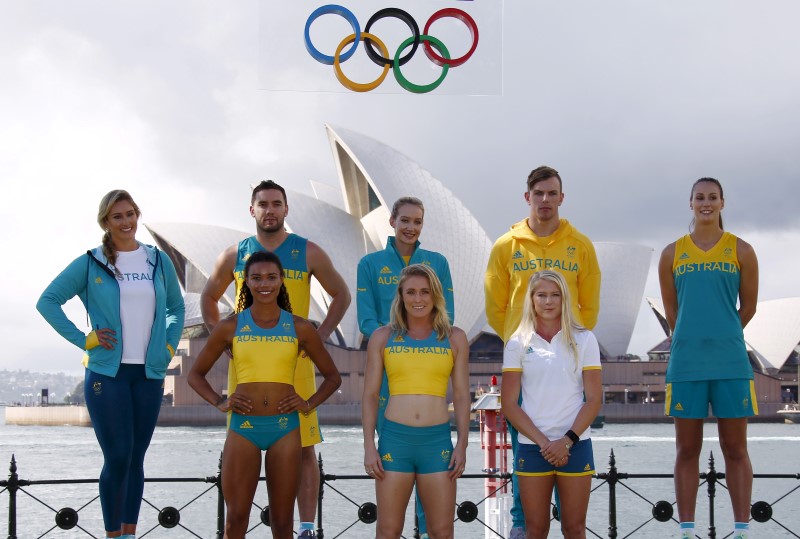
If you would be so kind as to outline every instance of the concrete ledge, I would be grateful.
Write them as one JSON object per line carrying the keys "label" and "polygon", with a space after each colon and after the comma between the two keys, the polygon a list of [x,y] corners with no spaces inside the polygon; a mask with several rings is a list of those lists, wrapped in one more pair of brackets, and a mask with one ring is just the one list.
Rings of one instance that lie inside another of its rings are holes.
{"label": "concrete ledge", "polygon": [[[5,407],[5,425],[92,426],[87,409],[82,406],[49,406],[47,407]],[[158,426],[225,426],[227,417],[209,404],[184,406],[162,406],[158,421]],[[664,405],[660,403],[636,404],[608,403],[603,405],[600,413],[605,416],[605,423],[651,423],[655,422],[672,423],[672,418],[664,416]],[[323,425],[347,425],[356,426],[361,424],[361,403],[348,403],[346,404],[324,404],[318,410],[320,421]],[[783,418],[775,412],[784,406],[779,403],[759,403],[759,416],[748,419],[752,422],[783,422]]]}
{"label": "concrete ledge", "polygon": [[82,406],[49,406],[45,407],[5,407],[5,424],[10,425],[33,425],[62,426],[66,425],[73,426],[91,426],[91,422],[87,409]]}

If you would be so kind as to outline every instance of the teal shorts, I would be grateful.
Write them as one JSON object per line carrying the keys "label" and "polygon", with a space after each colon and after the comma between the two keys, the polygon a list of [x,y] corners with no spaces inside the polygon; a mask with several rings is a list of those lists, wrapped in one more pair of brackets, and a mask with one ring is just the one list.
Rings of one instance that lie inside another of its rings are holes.
{"label": "teal shorts", "polygon": [[758,414],[757,398],[755,393],[754,382],[750,379],[728,379],[724,380],[714,380],[679,382],[667,383],[666,388],[665,414],[670,417],[689,419],[703,419],[708,417],[710,404],[713,416],[720,418],[741,418],[753,416]]}
{"label": "teal shorts", "polygon": [[232,413],[230,421],[230,430],[245,438],[262,451],[268,450],[271,446],[287,434],[299,428],[299,419],[297,411],[287,414],[261,416],[243,415]]}
{"label": "teal shorts", "polygon": [[591,438],[575,443],[570,450],[570,455],[566,465],[559,467],[550,464],[541,454],[541,447],[535,444],[520,443],[517,449],[514,466],[514,473],[519,476],[544,476],[548,475],[577,476],[592,475],[595,471]]}
{"label": "teal shorts", "polygon": [[385,419],[379,438],[378,451],[385,471],[421,474],[428,474],[449,471],[453,448],[449,423],[424,427],[414,427],[401,424]]}

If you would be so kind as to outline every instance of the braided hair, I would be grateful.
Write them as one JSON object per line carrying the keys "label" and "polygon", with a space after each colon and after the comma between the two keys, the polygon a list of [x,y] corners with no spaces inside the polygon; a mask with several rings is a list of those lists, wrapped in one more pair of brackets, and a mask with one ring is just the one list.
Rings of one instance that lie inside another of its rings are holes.
{"label": "braided hair", "polygon": [[[276,264],[282,277],[284,271],[279,257],[272,252],[260,251],[251,255],[246,262],[244,269],[244,280],[238,296],[237,307],[237,312],[241,312],[250,307],[253,303],[253,295],[247,284],[246,280],[252,265],[263,262]],[[280,308],[291,313],[292,309],[287,289],[282,281],[277,298],[277,303]]]}

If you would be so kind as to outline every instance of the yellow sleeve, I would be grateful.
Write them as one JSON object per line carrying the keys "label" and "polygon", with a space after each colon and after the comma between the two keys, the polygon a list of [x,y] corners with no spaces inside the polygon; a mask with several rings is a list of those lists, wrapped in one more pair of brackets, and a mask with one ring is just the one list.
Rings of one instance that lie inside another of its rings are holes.
{"label": "yellow sleeve", "polygon": [[91,331],[86,337],[86,340],[84,350],[89,350],[96,347],[100,344],[99,340],[95,331]]}
{"label": "yellow sleeve", "polygon": [[598,320],[600,306],[600,297],[601,273],[595,250],[593,244],[589,241],[585,242],[586,251],[585,260],[579,273],[578,278],[578,288],[579,302],[582,322],[585,328],[592,330],[596,325]]}
{"label": "yellow sleeve", "polygon": [[485,275],[484,291],[485,295],[485,307],[487,322],[504,341],[505,319],[508,308],[510,281],[510,277],[504,255],[507,250],[499,241],[492,248]]}

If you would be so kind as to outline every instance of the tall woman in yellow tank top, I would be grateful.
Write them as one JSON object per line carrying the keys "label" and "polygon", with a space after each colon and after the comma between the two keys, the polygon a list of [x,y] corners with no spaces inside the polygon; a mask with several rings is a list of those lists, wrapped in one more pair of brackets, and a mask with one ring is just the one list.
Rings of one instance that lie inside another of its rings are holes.
{"label": "tall woman in yellow tank top", "polygon": [[[261,471],[261,451],[266,449],[265,464],[272,536],[277,539],[292,539],[293,512],[300,479],[301,445],[297,413],[308,413],[324,402],[340,386],[341,378],[329,354],[323,345],[314,326],[303,318],[291,315],[288,294],[283,283],[283,269],[278,257],[272,253],[260,252],[252,255],[245,266],[246,279],[239,296],[240,312],[225,319],[215,327],[189,375],[189,383],[197,393],[224,413],[233,412],[223,452],[222,467],[222,487],[227,509],[226,539],[244,538],[249,522],[250,511]],[[226,399],[210,386],[205,376],[226,349],[232,345],[237,348],[233,360],[247,363],[236,368],[248,374],[246,378],[241,378],[235,392]],[[292,383],[298,348],[304,349],[325,379],[309,400],[303,400],[295,391]]]}
{"label": "tall woman in yellow tank top", "polygon": [[747,449],[747,417],[757,414],[753,374],[744,342],[743,329],[756,312],[758,288],[758,264],[754,250],[748,243],[724,230],[721,213],[724,206],[723,190],[719,181],[712,178],[701,178],[692,185],[690,204],[695,219],[690,233],[664,248],[659,263],[659,277],[666,318],[671,330],[671,352],[666,379],[667,385],[666,414],[674,418],[676,436],[675,489],[682,537],[695,537],[695,506],[699,483],[699,461],[703,439],[703,423],[710,406],[717,421],[720,443],[725,463],[726,480],[734,515],[734,539],[747,539],[752,487],[752,468]]}
{"label": "tall woman in yellow tank top", "polygon": [[[392,307],[390,324],[375,331],[369,342],[362,411],[365,452],[365,471],[376,479],[378,514],[376,537],[382,539],[399,538],[403,531],[405,513],[415,481],[427,520],[427,532],[432,539],[452,539],[457,479],[465,469],[470,400],[468,376],[468,345],[465,333],[459,328],[450,326],[442,286],[434,271],[426,265],[414,264],[402,270]],[[385,367],[388,376],[390,397],[378,448],[375,439],[379,393]],[[453,446],[450,436],[449,416],[446,396],[448,381],[451,385],[457,432],[457,443]]]}

